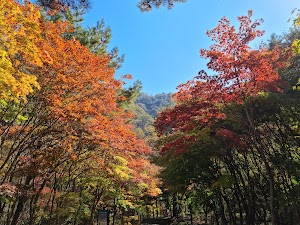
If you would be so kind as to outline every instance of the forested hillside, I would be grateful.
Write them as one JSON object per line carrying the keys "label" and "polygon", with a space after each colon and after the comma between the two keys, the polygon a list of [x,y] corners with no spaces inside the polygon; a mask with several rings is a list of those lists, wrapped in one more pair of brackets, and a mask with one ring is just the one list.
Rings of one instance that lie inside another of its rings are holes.
{"label": "forested hillside", "polygon": [[163,93],[154,95],[149,95],[145,93],[141,93],[137,98],[135,102],[136,104],[142,108],[146,112],[154,118],[156,118],[159,112],[163,111],[166,107],[173,107],[174,105],[174,103],[171,98],[172,96],[172,94],[171,93],[167,94]]}
{"label": "forested hillside", "polygon": [[138,137],[146,141],[150,146],[154,147],[158,137],[157,136],[154,126],[154,122],[159,112],[168,107],[173,107],[174,103],[171,97],[172,95],[171,93],[167,94],[163,93],[161,94],[151,95],[141,92],[142,88],[141,82],[137,81],[134,85],[128,88],[124,88],[123,91],[124,96],[127,96],[126,104],[125,109],[130,112],[131,112],[135,115],[130,122],[135,128],[134,130]]}

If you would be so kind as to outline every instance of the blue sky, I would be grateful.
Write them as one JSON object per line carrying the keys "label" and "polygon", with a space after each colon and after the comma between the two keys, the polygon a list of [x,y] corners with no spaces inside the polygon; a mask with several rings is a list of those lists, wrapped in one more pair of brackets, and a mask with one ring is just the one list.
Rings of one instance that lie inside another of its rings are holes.
{"label": "blue sky", "polygon": [[294,0],[189,0],[185,3],[176,4],[172,10],[168,10],[165,6],[159,9],[155,9],[150,12],[142,13],[137,7],[138,0],[92,0],[92,7],[85,16],[84,26],[94,26],[97,21],[102,19],[112,28],[112,34],[111,47],[118,46],[120,53],[125,54],[125,61],[121,69],[116,72],[117,76],[127,74],[131,74],[135,80],[141,80],[143,85],[143,92],[150,94],[176,92],[176,86],[187,81],[197,75],[198,71],[206,68],[206,63],[199,55],[199,49],[209,47],[211,43],[209,39],[205,34],[206,31],[215,27],[221,17],[226,16],[233,24],[237,24],[236,17],[242,15],[246,15],[249,9],[253,9],[253,18],[263,18],[265,22],[261,26],[266,32],[263,38],[258,41],[267,40],[273,32],[279,34],[288,29],[290,25],[287,21],[292,17],[291,11],[296,8],[300,8],[300,0]]}

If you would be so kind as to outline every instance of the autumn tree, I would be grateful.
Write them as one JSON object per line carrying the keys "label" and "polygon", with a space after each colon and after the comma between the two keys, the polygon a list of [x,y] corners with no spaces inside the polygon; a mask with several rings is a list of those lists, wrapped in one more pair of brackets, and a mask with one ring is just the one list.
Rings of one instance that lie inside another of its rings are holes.
{"label": "autumn tree", "polygon": [[12,0],[5,0],[0,2],[0,32],[1,36],[0,41],[1,45],[0,50],[1,59],[0,64],[1,77],[0,86],[0,95],[2,103],[4,101],[26,99],[26,95],[32,92],[39,87],[35,74],[30,74],[24,64],[25,61],[27,65],[32,65],[41,66],[42,62],[40,58],[43,53],[38,48],[36,44],[41,38],[41,31],[40,22],[41,18],[40,13],[35,6],[27,1],[23,5]]}
{"label": "autumn tree", "polygon": [[[272,224],[278,224],[278,210],[276,193],[278,188],[275,181],[278,168],[272,160],[272,143],[280,141],[273,136],[271,142],[266,142],[266,132],[270,132],[273,125],[274,131],[285,124],[270,125],[273,121],[266,125],[265,121],[259,120],[260,113],[257,107],[260,101],[272,93],[279,93],[285,90],[285,85],[279,75],[279,69],[283,67],[290,56],[290,50],[281,50],[277,47],[270,49],[263,43],[259,49],[252,49],[248,44],[255,39],[263,35],[263,31],[257,29],[262,20],[251,21],[252,12],[250,10],[247,16],[238,17],[240,24],[237,30],[224,16],[216,28],[206,33],[215,43],[208,49],[200,49],[200,55],[209,61],[207,65],[210,70],[214,71],[217,75],[209,75],[204,71],[200,71],[198,76],[185,84],[179,86],[175,98],[178,104],[172,109],[168,109],[161,113],[156,121],[156,126],[160,135],[164,135],[162,141],[162,151],[183,154],[196,147],[202,130],[209,129],[211,135],[220,144],[219,155],[210,158],[213,170],[207,172],[215,176],[215,183],[210,184],[215,190],[217,204],[214,213],[219,214],[223,224],[227,223],[226,213],[229,213],[229,223],[236,223],[234,215],[230,213],[233,209],[225,189],[230,189],[231,185],[235,185],[234,191],[238,191],[237,195],[240,212],[240,221],[244,220],[241,210],[244,206],[246,224],[254,224],[254,215],[249,206],[253,201],[249,195],[248,204],[242,200],[244,198],[240,181],[244,186],[245,182],[238,179],[252,179],[249,175],[248,154],[244,162],[234,156],[234,152],[247,152],[256,155],[255,160],[259,160],[261,165],[260,170],[265,172],[265,179],[269,181],[266,200],[269,204],[270,219]],[[245,175],[236,172],[241,165],[245,165]],[[221,168],[225,168],[225,174]],[[199,149],[204,144],[200,144]]]}
{"label": "autumn tree", "polygon": [[[148,159],[151,149],[131,131],[132,127],[128,123],[131,117],[120,107],[121,93],[123,81],[115,79],[115,71],[107,54],[96,54],[87,47],[82,45],[75,37],[71,39],[65,38],[64,34],[72,32],[73,27],[69,22],[59,20],[55,22],[38,19],[34,27],[27,26],[15,20],[14,28],[19,26],[40,37],[33,40],[40,63],[31,63],[31,54],[23,53],[23,45],[13,45],[12,49],[15,54],[20,53],[20,57],[25,57],[20,63],[22,69],[34,77],[39,88],[36,92],[30,91],[23,94],[27,101],[16,101],[9,99],[1,107],[0,133],[1,139],[0,150],[0,205],[1,223],[14,225],[23,222],[30,224],[60,224],[64,223],[83,224],[92,224],[96,211],[103,207],[118,208],[134,207],[139,196],[145,194],[156,195],[161,191],[157,188],[158,180],[153,177],[157,171],[157,167],[151,165]],[[29,3],[21,6],[10,0],[11,7],[5,9],[3,24],[9,24],[10,18],[6,16],[17,10],[21,10],[20,15],[30,15],[31,10],[39,14],[38,9]],[[13,64],[20,60],[12,55],[10,59]],[[9,40],[2,39],[9,52]],[[114,201],[119,198],[123,200],[123,205]],[[35,33],[36,25],[40,29]],[[131,200],[124,201],[125,196]]]}
{"label": "autumn tree", "polygon": [[98,21],[96,26],[89,27],[85,28],[82,26],[83,16],[86,12],[83,10],[77,9],[75,10],[69,10],[61,11],[52,15],[47,16],[47,19],[54,22],[60,20],[68,21],[74,28],[63,34],[64,38],[70,40],[75,38],[84,46],[88,47],[92,53],[99,55],[105,55],[109,56],[110,60],[110,66],[116,68],[114,69],[119,69],[124,61],[124,55],[119,55],[119,51],[117,47],[113,47],[110,51],[108,47],[112,36],[112,32],[110,27],[105,24],[104,20]]}

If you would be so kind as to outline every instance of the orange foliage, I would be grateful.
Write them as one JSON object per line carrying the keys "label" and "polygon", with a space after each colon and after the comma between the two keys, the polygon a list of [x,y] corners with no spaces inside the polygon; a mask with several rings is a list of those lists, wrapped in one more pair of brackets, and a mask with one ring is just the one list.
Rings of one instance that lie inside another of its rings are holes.
{"label": "orange foliage", "polygon": [[[39,101],[44,103],[50,111],[51,120],[56,121],[55,125],[62,133],[64,137],[60,143],[60,147],[64,152],[57,155],[59,156],[68,155],[71,161],[81,160],[81,155],[87,151],[90,156],[97,162],[99,168],[110,168],[110,156],[121,156],[127,160],[130,176],[136,181],[144,171],[150,171],[153,166],[149,162],[147,158],[151,151],[144,141],[137,138],[133,131],[133,129],[127,122],[131,115],[125,112],[118,104],[119,93],[121,90],[123,82],[115,79],[115,70],[108,65],[110,59],[106,56],[98,56],[92,53],[85,47],[75,40],[68,40],[63,39],[61,34],[71,29],[68,23],[60,21],[56,23],[48,22],[43,25],[45,38],[43,41],[39,42],[39,48],[46,54],[43,59],[44,67],[40,68],[36,68],[36,74],[39,74],[38,79],[41,86],[41,90],[38,95]],[[154,171],[141,178],[147,183],[153,183]],[[53,160],[53,157],[45,153],[49,159]],[[85,153],[84,158],[90,158]],[[141,164],[136,166],[139,161]]]}
{"label": "orange foliage", "polygon": [[[213,126],[217,122],[226,118],[226,107],[236,104],[243,105],[250,125],[253,126],[251,115],[248,111],[247,105],[249,101],[264,92],[279,92],[283,90],[285,84],[281,80],[277,70],[284,67],[285,63],[290,56],[290,51],[281,51],[276,47],[272,50],[268,49],[267,46],[262,44],[259,49],[255,50],[251,49],[249,43],[258,37],[262,36],[264,32],[257,29],[262,20],[251,21],[252,11],[249,11],[247,16],[238,17],[240,24],[238,29],[230,25],[230,21],[223,17],[217,27],[207,32],[207,34],[215,43],[208,49],[201,49],[200,54],[203,58],[208,59],[207,68],[217,73],[214,75],[209,75],[203,70],[199,72],[198,76],[184,84],[178,86],[178,91],[174,96],[178,104],[172,109],[168,109],[161,113],[156,121],[156,127],[160,135],[167,134],[177,134],[183,131],[186,136],[178,138],[164,145],[163,150],[177,149],[180,153],[186,150],[190,143],[185,140],[189,138],[189,132],[193,133],[194,129],[201,129],[206,126],[215,129]],[[222,129],[217,133],[231,146],[243,146],[242,142],[242,137],[227,130]]]}
{"label": "orange foliage", "polygon": [[[212,127],[217,121],[226,119],[225,108],[233,104],[246,105],[249,100],[256,97],[263,92],[279,92],[283,90],[284,84],[279,77],[278,70],[283,67],[290,55],[289,51],[284,52],[275,47],[273,50],[268,49],[265,45],[261,45],[257,51],[250,48],[249,43],[256,38],[262,36],[264,32],[257,29],[262,20],[251,21],[252,11],[249,11],[247,16],[238,17],[240,24],[239,28],[236,30],[225,17],[221,19],[219,25],[206,33],[215,43],[208,49],[201,49],[200,54],[203,58],[208,59],[207,67],[216,73],[216,75],[208,75],[204,70],[200,71],[198,76],[184,84],[178,86],[178,91],[174,96],[178,104],[172,109],[168,109],[159,115],[156,121],[156,127],[160,135],[181,132],[188,132],[192,131],[196,128],[200,128],[206,126]],[[240,137],[233,137],[232,134],[220,129],[219,135],[223,135],[225,138],[237,141],[236,145],[241,145]],[[167,144],[163,149],[170,149],[183,141],[177,140]]]}

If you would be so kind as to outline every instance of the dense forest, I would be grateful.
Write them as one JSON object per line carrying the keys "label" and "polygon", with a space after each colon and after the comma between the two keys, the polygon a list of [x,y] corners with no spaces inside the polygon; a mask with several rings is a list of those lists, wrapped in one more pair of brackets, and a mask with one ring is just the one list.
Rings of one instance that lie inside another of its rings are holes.
{"label": "dense forest", "polygon": [[[200,50],[200,56],[207,59],[207,72],[201,69],[196,77],[178,86],[176,93],[149,95],[142,92],[142,83],[137,81],[131,86],[125,86],[126,80],[133,79],[129,74],[117,79],[115,73],[123,64],[124,56],[120,55],[117,47],[109,49],[111,31],[104,21],[99,21],[95,27],[82,27],[83,16],[89,6],[89,0],[40,0],[35,3],[28,1],[0,0],[0,225],[89,225],[96,224],[98,213],[102,210],[110,211],[109,220],[111,225],[124,224],[140,224],[142,220],[159,218],[166,224],[262,225],[297,225],[300,220],[300,63],[300,16],[296,15],[289,30],[281,34],[274,34],[256,49],[251,48],[251,42],[265,34],[260,28],[263,19],[253,19],[251,9],[247,15],[237,17],[238,25],[234,26],[223,16],[218,25],[206,33],[213,43],[209,48]],[[141,0],[138,5],[143,12],[162,5],[172,8],[174,2],[184,2],[184,0]]]}

